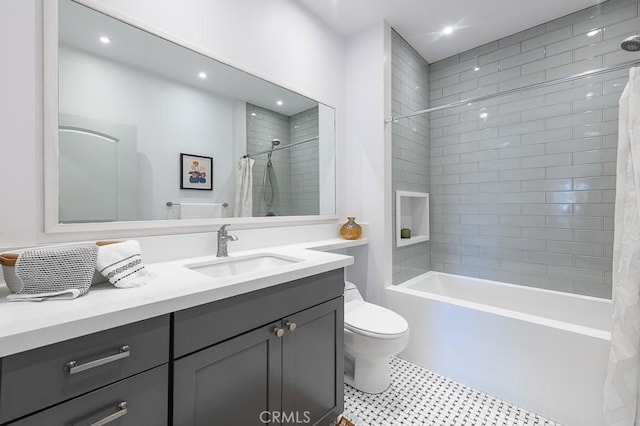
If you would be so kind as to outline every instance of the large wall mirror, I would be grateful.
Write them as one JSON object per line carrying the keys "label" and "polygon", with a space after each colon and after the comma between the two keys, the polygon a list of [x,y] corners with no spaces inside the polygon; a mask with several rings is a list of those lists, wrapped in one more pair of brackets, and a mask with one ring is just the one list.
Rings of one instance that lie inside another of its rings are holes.
{"label": "large wall mirror", "polygon": [[326,217],[335,215],[335,120],[333,108],[254,76],[72,0],[60,0],[45,12],[45,80],[47,127],[45,145],[45,221],[49,232],[73,229],[115,229],[114,224],[128,223],[133,228],[142,221],[174,221],[177,226],[198,221],[250,223],[280,223],[284,217]]}

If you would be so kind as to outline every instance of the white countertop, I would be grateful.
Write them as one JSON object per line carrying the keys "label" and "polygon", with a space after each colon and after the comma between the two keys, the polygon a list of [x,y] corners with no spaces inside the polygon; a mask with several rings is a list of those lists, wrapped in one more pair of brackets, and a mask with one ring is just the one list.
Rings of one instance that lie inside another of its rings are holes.
{"label": "white countertop", "polygon": [[0,357],[5,356],[157,316],[280,284],[353,264],[353,257],[324,252],[318,250],[332,250],[367,244],[367,239],[352,241],[334,239],[272,248],[230,253],[230,257],[237,257],[260,253],[266,253],[296,258],[302,261],[259,272],[254,272],[221,278],[214,278],[184,267],[188,264],[216,260],[215,255],[157,263],[147,265],[147,269],[157,277],[145,286],[127,289],[118,289],[107,283],[93,286],[86,295],[74,300],[35,302],[8,302],[5,297],[10,293],[6,287],[0,285]]}

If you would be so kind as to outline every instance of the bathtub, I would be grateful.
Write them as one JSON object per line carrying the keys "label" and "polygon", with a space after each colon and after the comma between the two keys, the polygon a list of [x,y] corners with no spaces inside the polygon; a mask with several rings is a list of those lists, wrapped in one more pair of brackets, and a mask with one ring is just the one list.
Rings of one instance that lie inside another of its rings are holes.
{"label": "bathtub", "polygon": [[387,306],[405,317],[410,327],[410,340],[406,349],[399,356],[439,374],[568,426],[583,426],[600,425],[604,381],[609,353],[611,321],[611,300],[601,299],[431,271],[396,286],[387,287],[384,295]]}

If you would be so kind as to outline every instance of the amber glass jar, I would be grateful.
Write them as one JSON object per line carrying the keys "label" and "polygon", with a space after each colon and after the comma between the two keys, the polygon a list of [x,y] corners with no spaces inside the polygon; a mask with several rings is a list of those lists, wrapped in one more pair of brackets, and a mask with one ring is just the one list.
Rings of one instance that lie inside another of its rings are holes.
{"label": "amber glass jar", "polygon": [[355,217],[347,217],[348,221],[340,228],[340,234],[342,238],[349,240],[354,240],[359,239],[362,233],[362,229],[360,225],[355,222]]}

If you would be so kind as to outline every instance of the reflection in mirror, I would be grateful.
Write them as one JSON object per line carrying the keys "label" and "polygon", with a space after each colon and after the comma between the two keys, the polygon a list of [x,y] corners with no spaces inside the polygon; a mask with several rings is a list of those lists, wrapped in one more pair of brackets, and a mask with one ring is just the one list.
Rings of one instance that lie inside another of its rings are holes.
{"label": "reflection in mirror", "polygon": [[[226,218],[245,216],[335,215],[335,145],[334,112],[332,108],[243,72],[70,0],[59,0],[58,15],[58,223],[84,223],[194,218]],[[185,166],[180,163],[181,154],[212,158],[211,165],[192,161]],[[181,189],[182,174],[187,173],[186,179],[194,189]]]}
{"label": "reflection in mirror", "polygon": [[319,214],[319,187],[318,106],[308,110],[289,116],[252,105],[247,105],[247,148],[250,153],[264,151],[264,140],[271,144],[266,154],[252,156],[255,160],[253,167],[253,216],[308,215]]}

